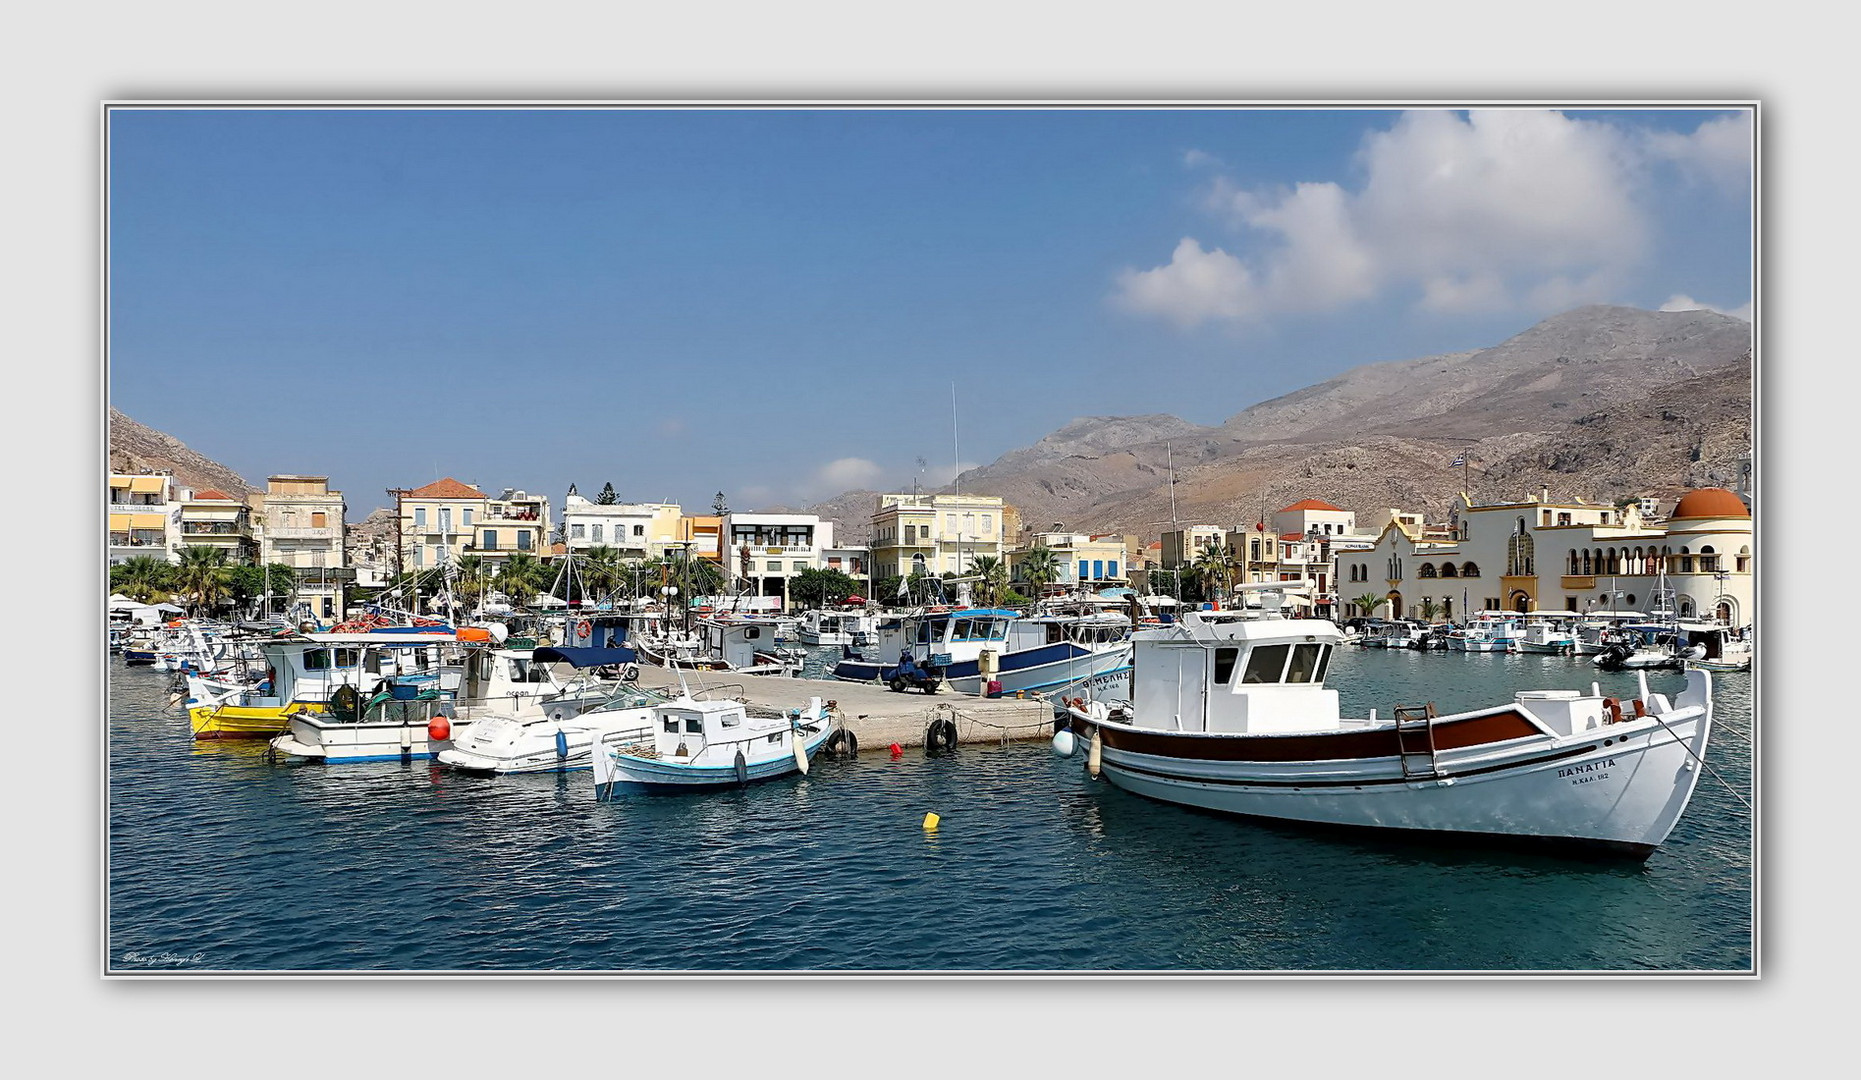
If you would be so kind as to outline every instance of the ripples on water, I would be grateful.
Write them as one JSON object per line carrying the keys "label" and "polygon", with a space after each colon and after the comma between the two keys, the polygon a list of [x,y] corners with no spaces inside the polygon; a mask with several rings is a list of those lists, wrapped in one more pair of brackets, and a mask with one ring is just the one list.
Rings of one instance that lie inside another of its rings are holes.
{"label": "ripples on water", "polygon": [[[1751,817],[1737,796],[1750,801],[1750,675],[1716,677],[1719,729],[1692,804],[1670,840],[1644,864],[1590,863],[1546,855],[1476,850],[1230,819],[1142,799],[1084,777],[1081,758],[1055,759],[1044,742],[968,747],[943,757],[864,750],[856,762],[816,759],[808,776],[707,795],[627,796],[596,804],[590,774],[476,778],[421,764],[272,765],[261,743],[192,743],[184,715],[166,708],[167,677],[110,661],[109,952],[114,970],[333,971],[1407,971],[1462,970],[1745,971],[1753,965]],[[1634,678],[1558,657],[1339,650],[1330,677],[1349,713],[1433,700],[1443,712],[1490,704],[1520,688],[1564,686],[1632,692]],[[1650,675],[1651,689],[1676,693],[1680,675]],[[927,811],[943,818],[934,833],[920,827]]]}

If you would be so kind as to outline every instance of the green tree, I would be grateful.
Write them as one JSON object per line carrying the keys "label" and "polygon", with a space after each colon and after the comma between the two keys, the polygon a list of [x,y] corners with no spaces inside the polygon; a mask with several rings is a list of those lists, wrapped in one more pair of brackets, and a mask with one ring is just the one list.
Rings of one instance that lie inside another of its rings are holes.
{"label": "green tree", "polygon": [[110,585],[112,592],[122,594],[141,603],[155,603],[168,599],[174,587],[174,566],[161,558],[145,555],[136,555],[110,568]]}
{"label": "green tree", "polygon": [[267,593],[270,597],[269,610],[278,614],[287,608],[297,580],[296,570],[287,564],[274,563],[263,565],[238,564],[226,567],[229,599],[240,609],[265,610]]}
{"label": "green tree", "polygon": [[900,585],[905,579],[901,576],[896,574],[889,574],[881,577],[874,581],[871,592],[865,599],[881,604],[895,604],[900,602],[898,596]]}
{"label": "green tree", "polygon": [[1353,601],[1364,615],[1373,617],[1378,607],[1386,603],[1388,598],[1375,594],[1367,593],[1356,597]]}
{"label": "green tree", "polygon": [[1231,566],[1228,549],[1224,544],[1214,543],[1201,550],[1190,568],[1202,584],[1204,596],[1225,596],[1229,590]]}
{"label": "green tree", "polygon": [[547,583],[548,572],[540,560],[528,553],[519,551],[511,554],[505,558],[494,579],[498,589],[510,597],[513,604],[520,605],[530,604]]}
{"label": "green tree", "polygon": [[1441,610],[1439,603],[1432,597],[1425,597],[1420,603],[1420,615],[1424,621],[1432,622]]}
{"label": "green tree", "polygon": [[613,505],[618,501],[611,482],[607,482],[597,497],[594,503],[602,505]]}
{"label": "green tree", "polygon": [[972,558],[969,572],[981,579],[973,586],[978,603],[985,605],[992,605],[998,602],[999,594],[1007,587],[1008,569],[1000,557],[987,555],[979,555]]}
{"label": "green tree", "polygon": [[794,603],[806,607],[825,607],[839,604],[858,590],[858,583],[851,577],[838,569],[828,568],[806,568],[794,575],[789,584],[789,597]]}
{"label": "green tree", "polygon": [[604,598],[618,590],[626,576],[619,550],[605,545],[595,545],[586,549],[581,557],[580,570],[582,581],[590,599]]}
{"label": "green tree", "polygon": [[1036,543],[1015,562],[1015,580],[1028,584],[1032,596],[1038,598],[1045,586],[1052,584],[1060,576],[1059,555],[1041,543]]}
{"label": "green tree", "polygon": [[230,576],[226,562],[226,551],[221,548],[193,545],[180,549],[180,562],[175,569],[175,582],[178,589],[190,598],[191,613],[197,615],[207,613],[230,592]]}
{"label": "green tree", "polygon": [[680,572],[685,584],[681,586],[681,595],[692,597],[721,595],[725,586],[725,575],[722,566],[710,559],[696,558],[685,561]]}
{"label": "green tree", "polygon": [[493,579],[493,569],[481,555],[466,554],[456,557],[453,569],[455,595],[468,610],[476,609],[481,603],[486,592],[490,589]]}

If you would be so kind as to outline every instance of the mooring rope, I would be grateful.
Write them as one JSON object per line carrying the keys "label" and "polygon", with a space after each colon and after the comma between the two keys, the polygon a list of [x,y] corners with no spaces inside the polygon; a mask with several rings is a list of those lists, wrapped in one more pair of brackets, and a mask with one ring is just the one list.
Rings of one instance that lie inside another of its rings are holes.
{"label": "mooring rope", "polygon": [[1703,760],[1693,749],[1688,741],[1682,740],[1658,714],[1649,713],[1695,761],[1725,787],[1727,791],[1749,811],[1752,810],[1750,803],[1708,763]]}

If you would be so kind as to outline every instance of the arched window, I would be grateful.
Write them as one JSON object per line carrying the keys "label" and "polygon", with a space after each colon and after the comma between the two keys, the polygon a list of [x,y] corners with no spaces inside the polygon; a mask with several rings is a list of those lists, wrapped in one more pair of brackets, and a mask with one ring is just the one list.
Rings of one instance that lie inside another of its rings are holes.
{"label": "arched window", "polygon": [[1440,576],[1444,578],[1453,578],[1458,576],[1458,572],[1455,564],[1448,562],[1444,562],[1440,570]]}
{"label": "arched window", "polygon": [[1516,522],[1515,535],[1524,536],[1527,531],[1527,522],[1525,517],[1519,516]]}
{"label": "arched window", "polygon": [[1582,552],[1582,572],[1584,576],[1593,576],[1592,559],[1591,553],[1587,548]]}
{"label": "arched window", "polygon": [[1577,576],[1581,570],[1579,570],[1580,564],[1578,554],[1574,548],[1568,554],[1567,564],[1568,566],[1567,573],[1572,576]]}
{"label": "arched window", "polygon": [[1749,570],[1750,549],[1748,545],[1741,547],[1735,558],[1735,570],[1742,573]]}
{"label": "arched window", "polygon": [[1461,576],[1465,578],[1479,577],[1479,570],[1476,563],[1469,561],[1463,564],[1461,568]]}
{"label": "arched window", "polygon": [[1419,568],[1418,573],[1419,578],[1431,579],[1436,578],[1437,574],[1435,568],[1432,564],[1422,563]]}
{"label": "arched window", "polygon": [[1608,553],[1608,563],[1609,573],[1613,575],[1617,575],[1621,573],[1621,566],[1620,553],[1619,549],[1611,548]]}

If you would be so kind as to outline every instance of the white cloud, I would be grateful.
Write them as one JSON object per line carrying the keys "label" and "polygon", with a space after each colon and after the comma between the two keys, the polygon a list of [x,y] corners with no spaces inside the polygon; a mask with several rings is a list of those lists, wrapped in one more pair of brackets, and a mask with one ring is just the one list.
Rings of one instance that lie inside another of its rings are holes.
{"label": "white cloud", "polygon": [[1245,190],[1218,176],[1206,186],[1203,206],[1218,210],[1239,240],[1226,248],[1183,237],[1166,265],[1119,273],[1111,300],[1124,310],[1161,317],[1186,328],[1209,322],[1247,323],[1268,313],[1328,311],[1397,291],[1412,292],[1425,309],[1440,311],[1553,310],[1611,298],[1649,251],[1651,226],[1641,204],[1652,161],[1670,160],[1721,180],[1748,166],[1748,127],[1742,117],[1707,122],[1692,134],[1648,134],[1552,111],[1499,109],[1461,113],[1441,110],[1406,112],[1390,130],[1367,135],[1357,155],[1361,179],[1353,186],[1316,180],[1274,190]]}
{"label": "white cloud", "polygon": [[1750,183],[1752,163],[1752,128],[1750,114],[1742,112],[1714,118],[1705,122],[1691,134],[1657,133],[1648,140],[1650,154],[1675,162],[1688,177],[1711,184],[1728,193],[1743,193]]}
{"label": "white cloud", "polygon": [[1199,149],[1191,148],[1183,153],[1182,163],[1185,168],[1194,168],[1206,165],[1218,165],[1219,161],[1212,155]]}
{"label": "white cloud", "polygon": [[812,482],[817,486],[831,488],[834,494],[842,491],[869,487],[883,474],[883,468],[870,460],[854,457],[846,457],[829,462],[816,471]]}
{"label": "white cloud", "polygon": [[1738,318],[1748,322],[1751,320],[1751,305],[1750,301],[1733,308],[1723,308],[1698,301],[1684,294],[1675,294],[1660,306],[1659,310],[1666,311],[1707,310]]}

